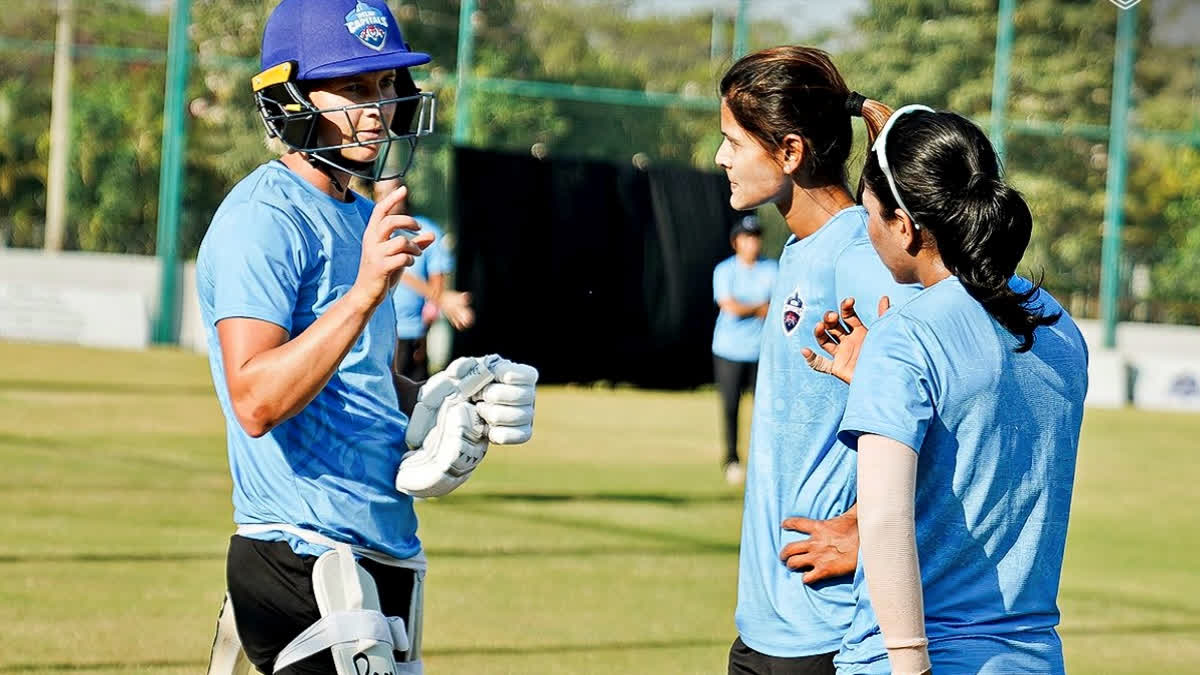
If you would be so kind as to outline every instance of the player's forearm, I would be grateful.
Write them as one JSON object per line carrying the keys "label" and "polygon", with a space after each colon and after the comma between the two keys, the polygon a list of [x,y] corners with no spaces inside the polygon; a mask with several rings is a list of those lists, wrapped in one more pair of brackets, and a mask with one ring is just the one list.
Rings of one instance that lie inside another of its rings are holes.
{"label": "player's forearm", "polygon": [[918,557],[915,540],[914,508],[917,455],[912,449],[896,441],[875,435],[864,435],[859,441],[858,482],[858,522],[863,563],[873,605],[893,670],[898,675],[919,675],[930,669],[924,622],[923,599]]}
{"label": "player's forearm", "polygon": [[722,310],[739,318],[744,318],[754,315],[767,306],[764,304],[750,305],[744,304],[732,299],[727,299],[719,302],[719,306]]}
{"label": "player's forearm", "polygon": [[428,282],[432,295],[428,297],[436,303],[440,301],[446,289],[446,274],[431,274]]}
{"label": "player's forearm", "polygon": [[428,300],[436,301],[437,295],[435,289],[430,283],[416,275],[406,271],[402,277],[400,282],[408,287],[412,290]]}
{"label": "player's forearm", "polygon": [[343,359],[358,339],[374,311],[375,305],[359,299],[352,291],[336,301],[312,324],[296,337],[279,346],[256,355],[242,367],[239,376],[241,394],[240,409],[249,412],[240,414],[242,425],[251,436],[260,436],[296,414],[312,401],[329,381]]}

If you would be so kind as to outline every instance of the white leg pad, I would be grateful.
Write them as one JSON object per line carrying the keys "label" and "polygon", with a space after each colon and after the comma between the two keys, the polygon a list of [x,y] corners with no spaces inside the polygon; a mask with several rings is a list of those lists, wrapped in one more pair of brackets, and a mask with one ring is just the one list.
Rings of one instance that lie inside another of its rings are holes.
{"label": "white leg pad", "polygon": [[274,672],[326,649],[330,651],[338,675],[360,675],[367,673],[382,675],[393,675],[398,672],[392,651],[406,652],[410,649],[409,632],[402,617],[385,617],[381,610],[377,586],[370,574],[357,563],[349,547],[344,544],[319,556],[313,571],[313,588],[321,619],[291,642],[276,658]]}
{"label": "white leg pad", "polygon": [[233,605],[226,594],[219,614],[215,637],[213,642],[207,674],[212,675],[250,675],[256,672],[244,652],[237,632]]}

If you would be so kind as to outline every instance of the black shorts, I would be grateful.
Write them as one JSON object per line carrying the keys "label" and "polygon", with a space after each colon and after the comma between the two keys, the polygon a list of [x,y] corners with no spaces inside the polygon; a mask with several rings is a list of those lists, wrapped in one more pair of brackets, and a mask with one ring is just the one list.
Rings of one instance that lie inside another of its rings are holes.
{"label": "black shorts", "polygon": [[747,646],[739,636],[732,644],[729,655],[728,671],[729,675],[836,675],[836,669],[832,663],[836,652],[825,654],[791,658],[775,657],[763,654]]}
{"label": "black shorts", "polygon": [[[297,636],[320,618],[312,586],[312,573],[317,557],[296,554],[286,541],[269,542],[234,535],[231,539],[227,560],[227,588],[234,611],[238,634],[248,658],[262,673],[271,673],[277,655]],[[404,617],[407,624],[416,574],[413,570],[384,565],[368,559],[360,559],[359,564],[371,574],[379,590],[381,611],[386,615]],[[287,675],[329,675],[335,671],[332,659],[327,650],[279,671]],[[403,657],[397,652],[397,661]]]}
{"label": "black shorts", "polygon": [[415,381],[420,382],[429,378],[426,336],[413,339],[400,339],[397,343],[397,349],[394,361],[394,372]]}

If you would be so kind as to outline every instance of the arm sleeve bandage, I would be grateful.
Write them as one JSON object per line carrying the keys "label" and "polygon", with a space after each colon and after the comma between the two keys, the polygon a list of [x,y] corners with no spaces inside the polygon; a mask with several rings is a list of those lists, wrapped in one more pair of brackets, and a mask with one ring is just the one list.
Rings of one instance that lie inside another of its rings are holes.
{"label": "arm sleeve bandage", "polygon": [[900,442],[878,435],[868,434],[860,437],[858,443],[858,519],[862,557],[871,602],[875,610],[893,671],[897,675],[919,675],[931,669],[925,630],[922,588],[915,536],[914,512],[917,452]]}

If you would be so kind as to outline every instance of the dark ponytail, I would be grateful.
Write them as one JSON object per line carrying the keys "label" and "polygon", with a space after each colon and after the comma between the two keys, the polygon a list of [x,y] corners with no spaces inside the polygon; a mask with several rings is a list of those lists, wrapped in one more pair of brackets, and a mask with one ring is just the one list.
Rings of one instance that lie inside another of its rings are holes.
{"label": "dark ponytail", "polygon": [[825,184],[846,185],[845,165],[852,147],[851,117],[857,113],[867,119],[869,141],[882,126],[882,121],[872,129],[871,121],[882,105],[850,90],[828,54],[820,49],[802,46],[778,46],[750,54],[738,60],[722,78],[719,89],[722,98],[738,124],[765,148],[772,151],[780,149],[787,134],[796,134],[803,139],[806,170],[812,178]]}
{"label": "dark ponytail", "polygon": [[[1040,291],[1041,280],[1025,291],[1014,291],[1009,284],[1029,243],[1032,231],[1032,215],[1023,197],[1002,180],[999,162],[989,141],[976,125],[955,113],[911,112],[897,119],[887,137],[886,154],[899,193],[922,232],[929,232],[946,268],[957,277],[967,292],[998,322],[1021,340],[1016,352],[1028,351],[1033,345],[1035,329],[1057,322],[1062,313],[1042,314],[1042,307],[1029,304]],[[869,152],[862,179],[888,215],[899,208],[874,153]]]}

